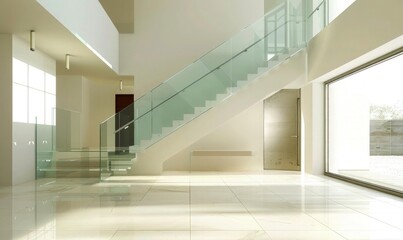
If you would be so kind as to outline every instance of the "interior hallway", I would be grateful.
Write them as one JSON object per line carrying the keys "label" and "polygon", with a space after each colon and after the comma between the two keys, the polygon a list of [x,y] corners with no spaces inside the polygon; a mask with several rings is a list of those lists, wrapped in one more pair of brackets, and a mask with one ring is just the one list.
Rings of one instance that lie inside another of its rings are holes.
{"label": "interior hallway", "polygon": [[78,179],[44,179],[13,187],[0,187],[0,239],[137,239],[146,240],[157,239],[194,240],[205,239],[218,240],[257,239],[261,240],[294,239],[319,239],[323,240],[354,239],[403,239],[403,203],[402,199],[323,176],[301,175],[297,172],[273,171],[266,171],[258,173],[199,172],[168,172],[161,176],[127,177],[113,177],[109,183],[98,183],[98,180]]}

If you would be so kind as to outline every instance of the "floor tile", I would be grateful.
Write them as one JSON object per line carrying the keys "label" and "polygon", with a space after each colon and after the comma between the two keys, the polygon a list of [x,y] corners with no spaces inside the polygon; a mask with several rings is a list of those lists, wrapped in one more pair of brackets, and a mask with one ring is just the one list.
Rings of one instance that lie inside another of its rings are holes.
{"label": "floor tile", "polygon": [[287,211],[277,211],[275,212],[266,212],[260,213],[255,215],[256,221],[261,225],[264,230],[283,230],[294,231],[298,230],[302,231],[303,230],[326,230],[327,227],[309,216],[301,212]]}
{"label": "floor tile", "polygon": [[309,215],[319,222],[327,226],[332,229],[337,230],[368,230],[366,231],[375,230],[392,231],[396,229],[390,225],[361,213],[355,211],[350,209],[345,210],[341,210],[329,211],[325,210],[323,211],[319,210],[307,212],[308,216]]}
{"label": "floor tile", "polygon": [[346,239],[353,240],[402,240],[403,238],[403,231],[396,231],[387,230],[383,231],[339,231],[340,235],[344,236]]}
{"label": "floor tile", "polygon": [[190,240],[190,232],[186,231],[119,231],[110,239],[113,240]]}
{"label": "floor tile", "polygon": [[321,231],[267,231],[267,233],[270,237],[271,240],[345,240],[345,238],[334,232],[330,230],[323,230]]}
{"label": "floor tile", "polygon": [[403,199],[391,196],[324,176],[301,175],[297,172],[275,171],[263,171],[254,173],[220,172],[167,172],[160,176],[112,177],[110,182],[98,182],[92,179],[44,179],[12,187],[0,187],[0,239],[43,240],[52,239],[176,239],[196,240],[201,239],[213,240],[262,239],[318,239],[322,240],[359,239],[402,239],[403,223]]}
{"label": "floor tile", "polygon": [[192,240],[271,240],[267,234],[263,231],[192,231]]}

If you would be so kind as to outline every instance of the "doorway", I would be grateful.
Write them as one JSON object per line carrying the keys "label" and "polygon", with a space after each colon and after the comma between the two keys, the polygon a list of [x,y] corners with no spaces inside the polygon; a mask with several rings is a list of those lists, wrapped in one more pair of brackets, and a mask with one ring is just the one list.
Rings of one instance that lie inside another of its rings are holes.
{"label": "doorway", "polygon": [[264,101],[264,170],[287,170],[300,171],[301,167],[300,166],[300,90],[296,89],[284,89],[275,94]]}
{"label": "doorway", "polygon": [[134,116],[134,107],[128,107],[133,103],[134,99],[134,94],[115,94],[115,111],[116,115],[115,122],[115,130],[116,132],[115,137],[115,141],[116,153],[124,154],[129,152],[129,146],[134,145],[134,122],[133,124]]}

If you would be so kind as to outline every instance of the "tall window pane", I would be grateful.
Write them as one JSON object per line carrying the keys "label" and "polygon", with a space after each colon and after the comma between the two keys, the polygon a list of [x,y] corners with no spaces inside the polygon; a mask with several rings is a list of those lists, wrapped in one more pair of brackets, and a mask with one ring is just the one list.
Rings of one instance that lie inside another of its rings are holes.
{"label": "tall window pane", "polygon": [[54,76],[50,74],[46,73],[45,76],[45,91],[49,93],[56,94],[56,80],[55,76]]}
{"label": "tall window pane", "polygon": [[28,65],[25,63],[17,59],[13,58],[13,82],[23,85],[27,86],[28,84]]}
{"label": "tall window pane", "polygon": [[403,54],[361,71],[328,85],[328,171],[337,174],[383,186],[403,192],[403,96],[402,92],[403,86],[403,69]]}
{"label": "tall window pane", "polygon": [[54,125],[54,109],[56,106],[56,80],[55,76],[35,67],[32,66],[20,60],[13,58],[13,122],[32,123],[36,123],[36,117],[37,119],[37,123],[41,124]]}
{"label": "tall window pane", "polygon": [[44,71],[41,70],[32,66],[29,66],[29,86],[30,88],[34,88],[38,90],[44,91],[45,89],[45,75]]}
{"label": "tall window pane", "polygon": [[13,122],[17,122],[26,123],[28,120],[28,98],[27,100],[28,94],[28,88],[25,86],[18,84],[14,83],[13,86]]}
{"label": "tall window pane", "polygon": [[33,89],[29,89],[29,123],[33,123],[37,122],[39,124],[44,124],[45,116],[45,97],[44,92],[37,90]]}
{"label": "tall window pane", "polygon": [[55,119],[55,113],[56,101],[56,97],[55,95],[46,93],[45,102],[45,124],[48,125],[54,125],[56,124]]}

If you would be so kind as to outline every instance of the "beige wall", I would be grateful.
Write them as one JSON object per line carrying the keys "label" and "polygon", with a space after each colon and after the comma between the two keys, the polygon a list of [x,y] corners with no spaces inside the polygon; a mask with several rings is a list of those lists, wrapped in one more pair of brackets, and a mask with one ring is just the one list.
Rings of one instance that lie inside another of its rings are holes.
{"label": "beige wall", "polygon": [[83,76],[57,75],[57,97],[56,104],[57,108],[60,108],[66,110],[77,112],[82,112],[83,92],[82,84],[83,82]]}
{"label": "beige wall", "polygon": [[122,92],[119,88],[119,81],[115,80],[105,79],[89,79],[88,85],[89,89],[88,94],[89,92],[89,115],[90,123],[88,127],[89,141],[89,147],[98,147],[100,139],[99,137],[100,125],[103,121],[115,114],[115,94],[133,94],[133,80],[123,80],[123,88]]}
{"label": "beige wall", "polygon": [[115,94],[133,94],[133,80],[124,80],[123,90],[120,92],[119,85],[119,81],[108,79],[100,79],[88,78],[81,76],[57,76],[57,107],[63,109],[69,110],[74,112],[80,116],[80,124],[79,131],[80,147],[89,148],[95,148],[99,146],[99,128],[101,123],[115,113]]}
{"label": "beige wall", "polygon": [[266,13],[273,9],[280,4],[286,1],[284,0],[264,0],[264,12]]}
{"label": "beige wall", "polygon": [[[401,42],[395,42],[390,46],[389,42],[403,35],[403,14],[400,13],[403,8],[403,1],[399,0],[389,0],[386,5],[385,1],[373,0],[356,0],[351,6],[331,23],[309,43],[308,52],[308,79],[312,81],[324,81],[329,79],[379,56],[391,50],[391,48],[397,48],[402,46]],[[378,49],[386,44],[383,49]]]}
{"label": "beige wall", "polygon": [[57,76],[57,86],[56,107],[58,108],[57,115],[57,124],[56,122],[57,130],[57,148],[59,151],[64,150],[68,150],[71,148],[83,148],[88,147],[84,141],[85,137],[83,125],[90,120],[83,118],[88,114],[83,112],[86,104],[85,97],[86,93],[83,92],[86,79],[81,76],[69,76],[65,75],[61,76]]}
{"label": "beige wall", "polygon": [[0,130],[1,134],[0,139],[0,186],[7,186],[12,185],[12,35],[6,34],[0,34],[0,106],[1,115],[0,120]]}
{"label": "beige wall", "polygon": [[139,97],[205,54],[262,16],[264,11],[263,0],[190,0],[163,1],[159,0],[135,0],[135,33],[131,35],[122,34],[120,41],[120,74],[134,75],[136,79],[135,98]]}
{"label": "beige wall", "polygon": [[[200,170],[207,171],[230,170],[231,171],[254,171],[263,169],[263,103],[259,102],[237,116],[228,121],[212,133],[206,136],[201,139],[169,159],[164,164],[164,171],[185,171],[189,170],[190,164],[190,155],[191,151],[201,150],[216,151],[253,151],[253,157],[193,157],[192,160],[192,170],[196,171]],[[200,161],[206,161],[205,165]],[[210,163],[214,160],[214,164]]]}

